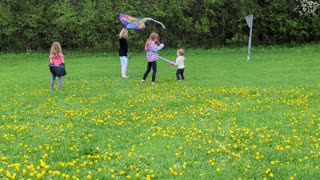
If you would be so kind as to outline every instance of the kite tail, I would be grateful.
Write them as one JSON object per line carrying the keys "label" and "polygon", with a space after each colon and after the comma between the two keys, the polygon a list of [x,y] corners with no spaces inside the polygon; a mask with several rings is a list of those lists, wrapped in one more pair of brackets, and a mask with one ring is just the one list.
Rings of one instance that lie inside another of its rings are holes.
{"label": "kite tail", "polygon": [[163,23],[160,22],[151,18],[149,20],[153,21],[161,25],[163,29],[167,29],[166,28]]}

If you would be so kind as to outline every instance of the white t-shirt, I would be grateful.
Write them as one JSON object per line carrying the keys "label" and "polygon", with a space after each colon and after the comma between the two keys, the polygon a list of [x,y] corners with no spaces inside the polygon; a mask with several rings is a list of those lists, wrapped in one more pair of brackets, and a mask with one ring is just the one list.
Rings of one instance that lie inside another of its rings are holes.
{"label": "white t-shirt", "polygon": [[176,63],[175,63],[177,67],[177,69],[181,69],[185,68],[184,64],[184,60],[185,60],[184,56],[178,56],[176,59]]}

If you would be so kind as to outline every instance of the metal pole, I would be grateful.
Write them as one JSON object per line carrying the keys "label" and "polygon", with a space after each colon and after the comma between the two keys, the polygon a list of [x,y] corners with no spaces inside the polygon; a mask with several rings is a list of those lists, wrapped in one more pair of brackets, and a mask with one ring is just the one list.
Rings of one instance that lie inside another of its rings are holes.
{"label": "metal pole", "polygon": [[250,63],[251,50],[251,46],[252,34],[252,28],[251,26],[250,31],[248,45],[248,50],[247,63]]}

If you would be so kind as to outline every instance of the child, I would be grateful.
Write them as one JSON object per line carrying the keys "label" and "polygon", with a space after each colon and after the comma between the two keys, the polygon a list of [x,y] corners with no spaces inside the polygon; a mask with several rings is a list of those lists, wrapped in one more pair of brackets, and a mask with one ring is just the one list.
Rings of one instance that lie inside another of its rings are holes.
{"label": "child", "polygon": [[62,76],[64,75],[57,74],[56,70],[59,68],[63,68],[64,71],[64,56],[62,52],[61,46],[59,42],[54,42],[51,47],[49,58],[50,62],[50,69],[52,76],[50,84],[50,90],[51,92],[54,88],[54,83],[57,76],[58,76],[59,82],[59,90],[62,90]]}
{"label": "child", "polygon": [[161,50],[164,46],[164,45],[162,42],[160,45],[159,37],[157,33],[151,33],[148,40],[147,40],[145,44],[145,48],[147,60],[147,68],[144,74],[143,78],[141,82],[144,82],[152,68],[153,73],[152,74],[152,81],[151,85],[155,85],[155,82],[157,70],[157,61],[159,57],[157,51]]}
{"label": "child", "polygon": [[185,58],[184,55],[184,51],[183,49],[179,49],[177,50],[177,54],[176,63],[175,61],[174,65],[177,66],[176,77],[178,81],[183,80],[184,80],[184,73],[185,67],[184,62]]}
{"label": "child", "polygon": [[120,33],[119,36],[119,42],[120,46],[119,50],[119,54],[121,66],[121,74],[123,78],[128,78],[128,76],[126,74],[127,67],[128,61],[128,54],[127,56],[128,50],[128,44],[127,40],[128,36],[128,30],[124,28],[123,28]]}

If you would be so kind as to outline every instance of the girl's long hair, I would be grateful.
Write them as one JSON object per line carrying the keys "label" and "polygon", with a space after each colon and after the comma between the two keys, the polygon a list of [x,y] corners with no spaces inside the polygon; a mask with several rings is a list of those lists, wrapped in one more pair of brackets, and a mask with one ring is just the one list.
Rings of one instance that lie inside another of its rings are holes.
{"label": "girl's long hair", "polygon": [[[119,39],[124,38],[126,38],[127,38],[128,34],[128,30],[124,28],[120,31],[119,35]],[[125,37],[124,36],[125,33],[127,33],[127,36]]]}
{"label": "girl's long hair", "polygon": [[62,49],[60,43],[58,42],[53,42],[52,46],[51,47],[50,53],[53,57],[58,58],[60,57],[60,53],[62,53]]}
{"label": "girl's long hair", "polygon": [[154,32],[150,34],[149,39],[146,41],[146,45],[150,43],[150,41],[154,41],[157,45],[160,45],[160,41],[159,36],[157,33]]}

